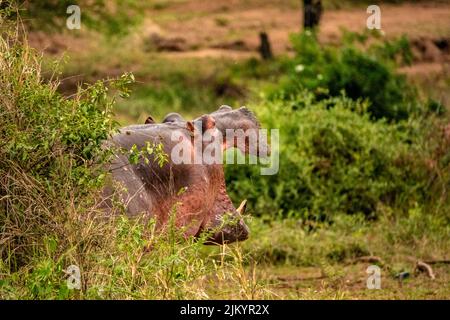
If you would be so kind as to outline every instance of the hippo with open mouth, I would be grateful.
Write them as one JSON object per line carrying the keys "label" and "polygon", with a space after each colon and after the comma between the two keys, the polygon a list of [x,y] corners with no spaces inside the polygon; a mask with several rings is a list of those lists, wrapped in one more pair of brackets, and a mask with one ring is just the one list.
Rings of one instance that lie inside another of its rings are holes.
{"label": "hippo with open mouth", "polygon": [[[222,244],[246,240],[249,235],[249,230],[242,217],[246,206],[245,199],[237,209],[227,193],[224,176],[223,164],[209,161],[185,161],[180,163],[179,159],[175,159],[177,153],[175,149],[182,145],[185,159],[194,159],[196,152],[202,152],[213,145],[220,157],[225,149],[235,147],[248,154],[261,155],[261,150],[269,151],[266,142],[256,140],[257,148],[253,148],[249,136],[245,136],[244,143],[239,143],[235,135],[230,137],[227,133],[234,130],[246,132],[259,130],[260,125],[253,113],[244,107],[234,110],[228,106],[222,106],[215,112],[201,116],[193,121],[186,121],[177,113],[168,114],[161,123],[155,123],[150,116],[143,125],[134,125],[123,128],[108,141],[118,148],[129,150],[135,145],[139,149],[144,148],[148,142],[155,144],[161,143],[165,152],[168,156],[168,162],[161,166],[153,160],[140,159],[137,164],[131,164],[127,155],[118,153],[111,163],[109,169],[114,180],[123,186],[119,194],[129,216],[134,217],[155,218],[158,228],[162,227],[168,223],[171,212],[175,211],[175,226],[183,228],[185,236],[197,237],[204,232],[210,232],[211,236],[207,239],[206,244]],[[206,132],[213,137],[226,137],[219,142],[214,138],[200,140],[200,144],[194,142]],[[113,187],[107,187],[107,193],[111,194]]]}

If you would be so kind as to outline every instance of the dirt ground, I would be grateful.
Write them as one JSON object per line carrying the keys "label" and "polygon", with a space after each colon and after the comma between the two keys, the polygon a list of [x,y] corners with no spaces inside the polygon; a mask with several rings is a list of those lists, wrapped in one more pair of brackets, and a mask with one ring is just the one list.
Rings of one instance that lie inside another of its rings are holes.
{"label": "dirt ground", "polygon": [[[233,57],[255,54],[259,45],[259,32],[264,31],[268,33],[272,48],[275,54],[286,52],[289,48],[289,34],[301,30],[302,16],[300,1],[284,0],[273,1],[263,0],[217,0],[213,1],[201,0],[165,0],[161,6],[155,6],[147,10],[144,24],[137,30],[133,31],[134,36],[154,43],[161,52],[178,53],[179,56],[214,56],[227,54]],[[415,4],[404,4],[400,5],[384,4],[380,5],[382,31],[386,37],[396,37],[406,33],[411,39],[450,39],[450,4],[430,2]],[[320,23],[320,40],[329,42],[338,41],[342,29],[361,32],[366,26],[366,20],[369,15],[366,11],[366,7],[361,7],[337,10],[329,9],[325,10]],[[83,50],[83,38],[70,32],[50,37],[41,33],[33,33],[30,37],[31,44],[40,49],[44,49],[49,53],[57,53],[64,50],[73,51]]]}
{"label": "dirt ground", "polygon": [[[213,48],[227,49],[231,51],[256,51],[259,45],[259,32],[264,30],[268,33],[274,53],[282,53],[289,49],[289,34],[301,29],[302,21],[302,14],[299,0],[297,5],[291,1],[259,1],[261,2],[236,0],[199,1],[192,0],[173,4],[163,9],[149,11],[147,23],[150,32],[158,32],[165,37],[179,40],[182,44],[184,55],[199,55],[198,51]],[[395,37],[405,33],[413,39],[423,38],[450,37],[450,4],[438,4],[422,3],[418,4],[391,5],[385,4],[381,5],[381,21],[382,29],[386,37]],[[322,41],[338,41],[342,28],[353,31],[362,31],[366,26],[367,15],[365,6],[343,10],[325,10],[320,24],[320,37]],[[217,54],[217,51],[205,51],[205,54]]]}
{"label": "dirt ground", "polygon": [[[343,263],[332,265],[327,265],[322,268],[288,265],[259,265],[254,269],[249,268],[242,276],[252,284],[248,299],[262,298],[269,299],[336,300],[348,299],[353,300],[368,299],[389,300],[393,299],[410,300],[422,300],[426,299],[441,300],[448,300],[450,296],[450,264],[432,264],[433,279],[425,272],[417,270],[412,263],[393,269],[386,265],[380,267],[378,280],[369,277],[373,275],[371,263],[357,262],[359,263]],[[233,284],[219,281],[216,274],[202,279],[214,299],[226,299],[239,297],[233,295]]]}
{"label": "dirt ground", "polygon": [[[162,57],[179,59],[188,58],[222,58],[232,60],[253,57],[258,57],[259,35],[261,31],[267,32],[275,56],[290,51],[289,34],[301,30],[302,20],[301,1],[287,0],[270,1],[266,0],[160,0],[146,11],[144,23],[137,29],[132,31],[128,38],[130,46],[155,51]],[[400,70],[412,76],[447,72],[450,61],[450,3],[424,2],[416,4],[381,4],[381,23],[382,31],[386,37],[391,38],[406,34],[411,39],[416,58],[414,66]],[[70,56],[86,52],[95,52],[98,45],[97,37],[83,28],[79,33],[67,32],[50,36],[41,32],[31,33],[29,37],[31,45],[48,54],[57,56],[65,52]],[[368,14],[364,5],[345,9],[325,9],[321,20],[319,38],[324,42],[338,42],[343,29],[360,32],[364,30]]]}

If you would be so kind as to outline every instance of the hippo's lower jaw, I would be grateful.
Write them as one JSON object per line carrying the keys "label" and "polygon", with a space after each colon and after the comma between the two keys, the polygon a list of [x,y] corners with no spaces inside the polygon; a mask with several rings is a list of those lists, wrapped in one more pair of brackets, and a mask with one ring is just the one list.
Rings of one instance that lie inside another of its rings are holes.
{"label": "hippo's lower jaw", "polygon": [[205,241],[204,245],[220,245],[232,243],[238,241],[243,241],[249,238],[249,230],[246,224],[242,221],[237,224],[232,226],[226,226],[220,231],[216,233],[211,237]]}

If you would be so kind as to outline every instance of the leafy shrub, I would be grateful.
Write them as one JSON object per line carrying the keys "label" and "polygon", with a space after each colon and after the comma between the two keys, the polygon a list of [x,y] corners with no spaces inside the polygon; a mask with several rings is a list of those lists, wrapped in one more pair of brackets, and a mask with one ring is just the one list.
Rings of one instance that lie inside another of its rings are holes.
{"label": "leafy shrub", "polygon": [[[272,96],[278,97],[283,96],[287,98],[306,88],[314,92],[317,100],[341,95],[342,91],[349,97],[355,100],[360,99],[367,99],[370,103],[368,110],[374,119],[385,118],[389,120],[397,120],[406,119],[417,107],[413,100],[414,92],[403,76],[395,74],[394,69],[396,57],[400,55],[410,62],[410,50],[406,38],[402,38],[396,42],[388,42],[376,43],[364,49],[360,47],[367,41],[368,36],[348,33],[344,35],[345,40],[342,46],[336,48],[329,45],[321,46],[313,33],[307,31],[300,34],[294,34],[291,38],[296,55],[293,59],[285,59],[283,70],[287,70],[281,81],[280,85],[272,89]],[[359,46],[354,43],[359,39]]]}
{"label": "leafy shrub", "polygon": [[125,34],[131,27],[139,23],[143,19],[142,10],[147,6],[134,0],[118,1],[106,1],[102,0],[92,1],[87,1],[83,0],[74,2],[67,0],[53,0],[33,1],[14,0],[10,1],[2,1],[0,8],[8,9],[9,18],[15,20],[17,17],[17,11],[20,10],[25,22],[30,29],[43,30],[50,32],[57,30],[61,32],[66,28],[66,20],[69,16],[66,11],[69,6],[74,4],[80,6],[81,16],[81,24],[91,29],[104,32],[109,35]]}
{"label": "leafy shrub", "polygon": [[420,190],[425,182],[414,172],[407,172],[408,158],[402,164],[399,159],[409,150],[406,131],[397,125],[391,125],[383,121],[372,121],[366,111],[367,105],[344,97],[327,99],[316,103],[313,94],[306,93],[290,101],[278,100],[260,106],[257,110],[264,127],[280,129],[280,169],[277,175],[269,176],[260,176],[257,166],[227,165],[227,177],[232,194],[238,199],[244,197],[249,198],[258,214],[280,215],[285,216],[292,215],[305,218],[330,219],[338,213],[361,213],[369,217],[374,217],[379,202],[393,205],[398,202],[412,201],[416,195],[412,190]]}
{"label": "leafy shrub", "polygon": [[[218,255],[216,250],[204,250],[204,237],[196,242],[194,238],[185,239],[183,231],[175,227],[174,218],[163,230],[157,229],[154,219],[146,222],[120,215],[120,204],[105,216],[102,206],[102,189],[108,176],[103,167],[112,153],[103,142],[116,130],[112,112],[115,94],[128,95],[127,87],[133,80],[132,74],[126,74],[118,79],[100,82],[79,89],[76,95],[68,99],[57,93],[57,82],[48,82],[41,79],[40,60],[37,54],[13,34],[5,33],[0,43],[0,299],[79,299],[144,298],[151,299],[206,298],[216,294],[217,280],[231,286],[236,298],[258,297],[259,287],[244,273],[239,250],[223,248]],[[68,267],[72,265],[80,267],[80,290],[68,288]],[[148,145],[144,152],[158,153],[162,147]],[[142,153],[132,147],[130,160],[134,160]],[[157,161],[166,161],[160,157],[156,156]],[[175,207],[171,217],[176,215]]]}
{"label": "leafy shrub", "polygon": [[[0,193],[2,200],[0,207],[0,217],[2,229],[2,246],[0,250],[1,257],[13,266],[19,266],[27,262],[36,248],[42,245],[42,236],[52,234],[54,230],[70,217],[61,213],[70,208],[83,211],[93,203],[88,196],[102,185],[105,175],[100,169],[110,152],[102,147],[102,143],[113,130],[116,124],[112,117],[112,101],[107,94],[108,90],[101,81],[80,91],[73,99],[65,99],[56,92],[57,83],[44,83],[41,78],[39,61],[32,50],[12,36],[3,38],[0,43],[0,90],[1,100],[0,133],[1,144],[0,155]],[[117,84],[129,81],[125,76]]]}

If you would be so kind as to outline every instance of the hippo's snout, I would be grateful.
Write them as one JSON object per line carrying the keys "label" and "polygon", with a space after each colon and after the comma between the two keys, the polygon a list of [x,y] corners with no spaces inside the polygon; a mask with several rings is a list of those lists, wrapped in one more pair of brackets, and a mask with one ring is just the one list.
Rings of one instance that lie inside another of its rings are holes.
{"label": "hippo's snout", "polygon": [[243,241],[249,238],[249,228],[245,223],[242,217],[245,211],[247,201],[243,200],[237,210],[236,208],[234,214],[230,214],[226,215],[222,214],[209,229],[214,231],[213,235],[204,243],[209,245],[218,244],[225,244],[232,243],[238,241]]}
{"label": "hippo's snout", "polygon": [[245,222],[241,219],[238,223],[227,225],[222,228],[206,241],[205,244],[211,245],[222,244],[227,244],[248,239],[249,235],[249,229]]}

